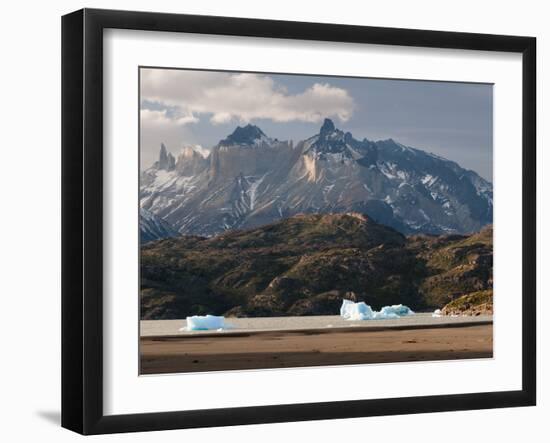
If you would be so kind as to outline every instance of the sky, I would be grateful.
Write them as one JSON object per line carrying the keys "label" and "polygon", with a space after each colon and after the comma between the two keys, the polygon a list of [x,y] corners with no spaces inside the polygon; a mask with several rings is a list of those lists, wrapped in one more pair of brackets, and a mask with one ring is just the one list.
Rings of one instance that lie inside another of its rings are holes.
{"label": "sky", "polygon": [[157,159],[161,142],[176,156],[185,145],[200,145],[208,150],[238,127],[250,123],[259,126],[269,137],[297,142],[318,133],[324,118],[331,118],[339,129],[351,132],[356,139],[381,140],[391,138],[403,144],[442,156],[476,172],[487,180],[492,181],[493,109],[493,85],[485,84],[407,80],[254,73],[148,68],[140,68],[140,119],[141,168],[147,168]]}

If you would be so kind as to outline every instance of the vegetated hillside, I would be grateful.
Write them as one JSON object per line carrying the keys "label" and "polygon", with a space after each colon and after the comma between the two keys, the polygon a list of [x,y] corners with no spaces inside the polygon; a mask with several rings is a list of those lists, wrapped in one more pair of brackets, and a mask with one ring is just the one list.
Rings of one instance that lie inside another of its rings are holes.
{"label": "vegetated hillside", "polygon": [[492,288],[493,248],[493,233],[492,226],[488,226],[476,234],[469,236],[444,236],[427,241],[423,238],[413,237],[409,239],[410,245],[418,251],[419,258],[426,261],[426,266],[430,271],[431,275],[423,279],[419,287],[427,306],[443,306],[452,301],[459,295],[463,295]]}
{"label": "vegetated hillside", "polygon": [[229,231],[216,237],[183,236],[155,241],[142,246],[141,261],[141,315],[143,319],[166,319],[208,314],[235,316],[336,315],[343,297],[366,302],[377,309],[384,305],[403,303],[415,310],[441,308],[449,302],[463,295],[492,288],[492,227],[487,227],[475,235],[412,236],[408,238],[392,228],[386,227],[359,213],[321,215],[300,215],[254,229],[242,231]]}
{"label": "vegetated hillside", "polygon": [[464,295],[448,303],[442,310],[442,314],[447,315],[493,315],[493,293],[492,289],[484,290],[475,292]]}

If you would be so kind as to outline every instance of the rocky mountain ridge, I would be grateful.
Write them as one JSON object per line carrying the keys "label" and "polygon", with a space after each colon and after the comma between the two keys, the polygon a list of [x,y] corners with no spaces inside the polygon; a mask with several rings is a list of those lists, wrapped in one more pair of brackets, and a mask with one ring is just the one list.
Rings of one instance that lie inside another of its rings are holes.
{"label": "rocky mountain ridge", "polygon": [[157,162],[140,175],[140,206],[173,225],[181,234],[214,236],[228,230],[253,228],[299,214],[361,212],[404,233],[464,233],[473,232],[492,222],[492,184],[473,172],[462,168],[456,163],[418,149],[405,146],[391,139],[376,141],[355,139],[351,133],[337,129],[331,120],[326,119],[318,134],[296,144],[268,137],[261,129],[253,125],[240,127],[212,148],[206,158],[192,147],[185,148],[176,158],[162,144]]}

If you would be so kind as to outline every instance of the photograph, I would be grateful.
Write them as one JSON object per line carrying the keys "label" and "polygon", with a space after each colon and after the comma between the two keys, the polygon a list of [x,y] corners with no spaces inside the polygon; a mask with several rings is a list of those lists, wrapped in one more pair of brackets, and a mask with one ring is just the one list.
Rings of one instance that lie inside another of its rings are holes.
{"label": "photograph", "polygon": [[464,439],[493,442],[542,441],[550,411],[550,383],[544,383],[550,360],[550,321],[544,319],[550,284],[550,238],[550,155],[543,155],[543,138],[550,142],[550,87],[540,88],[550,69],[550,27],[543,3],[532,0],[505,5],[467,0],[454,9],[433,0],[378,2],[223,1],[184,2],[31,0],[4,4],[2,28],[3,81],[2,258],[2,354],[0,442],[117,442],[328,443],[365,438],[379,442],[463,443]]}
{"label": "photograph", "polygon": [[493,358],[493,84],[479,83],[208,70],[140,66],[139,71],[139,140],[140,336],[140,374],[152,374]]}

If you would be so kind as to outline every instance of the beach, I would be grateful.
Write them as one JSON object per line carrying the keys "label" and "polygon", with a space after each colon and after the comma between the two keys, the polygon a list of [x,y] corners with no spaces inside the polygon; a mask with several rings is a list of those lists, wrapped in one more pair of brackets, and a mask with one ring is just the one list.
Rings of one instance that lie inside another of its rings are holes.
{"label": "beach", "polygon": [[155,320],[141,321],[140,354],[140,374],[152,374],[297,367],[356,364],[491,358],[493,351],[493,335],[492,316],[464,317],[433,317],[429,314],[416,314],[398,319],[352,322],[345,321],[338,316],[292,317],[245,319],[228,319],[227,323],[233,326],[224,331],[179,331],[186,323],[182,320]]}

